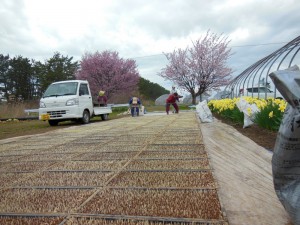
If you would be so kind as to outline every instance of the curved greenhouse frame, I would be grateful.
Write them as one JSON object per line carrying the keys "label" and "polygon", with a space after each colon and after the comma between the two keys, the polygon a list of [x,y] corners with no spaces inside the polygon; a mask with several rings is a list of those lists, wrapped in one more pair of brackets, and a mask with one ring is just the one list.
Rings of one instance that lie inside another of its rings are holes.
{"label": "curved greenhouse frame", "polygon": [[280,97],[280,94],[275,87],[272,81],[268,75],[273,72],[279,70],[283,70],[288,68],[294,65],[299,62],[300,40],[300,36],[291,41],[287,44],[281,48],[260,60],[255,63],[249,67],[240,74],[235,78],[225,87],[225,91],[229,92],[231,98],[236,97],[244,96],[248,96],[262,98],[273,97],[275,98]]}

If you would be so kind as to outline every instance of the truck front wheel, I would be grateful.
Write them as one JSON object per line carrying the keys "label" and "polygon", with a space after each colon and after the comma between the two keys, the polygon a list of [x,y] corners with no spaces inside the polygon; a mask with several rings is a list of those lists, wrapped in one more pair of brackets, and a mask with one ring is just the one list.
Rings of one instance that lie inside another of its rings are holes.
{"label": "truck front wheel", "polygon": [[59,122],[58,120],[48,120],[49,125],[52,126],[57,126]]}
{"label": "truck front wheel", "polygon": [[83,115],[81,121],[83,124],[88,124],[90,121],[90,112],[89,114],[88,110],[84,110]]}

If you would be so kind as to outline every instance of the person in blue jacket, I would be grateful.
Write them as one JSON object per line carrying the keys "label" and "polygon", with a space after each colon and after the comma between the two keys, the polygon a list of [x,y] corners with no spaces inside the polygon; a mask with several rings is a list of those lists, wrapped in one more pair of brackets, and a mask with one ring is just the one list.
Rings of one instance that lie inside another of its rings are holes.
{"label": "person in blue jacket", "polygon": [[139,98],[137,97],[132,97],[129,102],[129,104],[131,108],[131,114],[133,118],[135,114],[135,112],[138,117],[139,115],[139,107],[141,104],[141,102]]}

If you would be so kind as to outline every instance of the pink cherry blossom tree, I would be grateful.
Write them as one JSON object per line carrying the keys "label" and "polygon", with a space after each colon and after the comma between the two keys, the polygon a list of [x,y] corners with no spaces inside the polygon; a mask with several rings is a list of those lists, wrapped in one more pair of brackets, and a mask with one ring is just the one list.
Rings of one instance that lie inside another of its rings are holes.
{"label": "pink cherry blossom tree", "polygon": [[200,95],[200,101],[203,93],[213,90],[218,90],[229,82],[231,78],[232,69],[225,64],[231,55],[231,50],[228,46],[229,42],[226,37],[212,33],[209,30],[204,37],[197,40],[193,43],[192,47],[188,47],[185,49],[181,49],[175,50],[171,53],[164,53],[169,62],[167,66],[160,71],[159,75],[162,77],[173,82],[181,89],[190,93],[192,97],[192,103],[196,105],[196,97]]}
{"label": "pink cherry blossom tree", "polygon": [[76,78],[79,79],[88,80],[90,85],[91,91],[93,95],[97,95],[100,90],[104,90],[106,95],[108,99],[112,96],[118,94],[123,95],[133,91],[137,89],[137,85],[140,77],[137,68],[135,61],[130,59],[125,60],[125,59],[119,57],[118,53],[114,51],[104,51],[100,53],[98,51],[95,53],[85,53],[81,60],[80,69],[76,72]]}

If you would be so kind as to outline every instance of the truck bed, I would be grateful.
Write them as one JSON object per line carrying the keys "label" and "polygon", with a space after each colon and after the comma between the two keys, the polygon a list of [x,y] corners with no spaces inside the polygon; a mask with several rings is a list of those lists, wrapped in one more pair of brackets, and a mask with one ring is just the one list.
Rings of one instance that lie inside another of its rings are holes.
{"label": "truck bed", "polygon": [[112,111],[111,107],[94,107],[94,114],[95,116],[99,115],[112,113]]}

